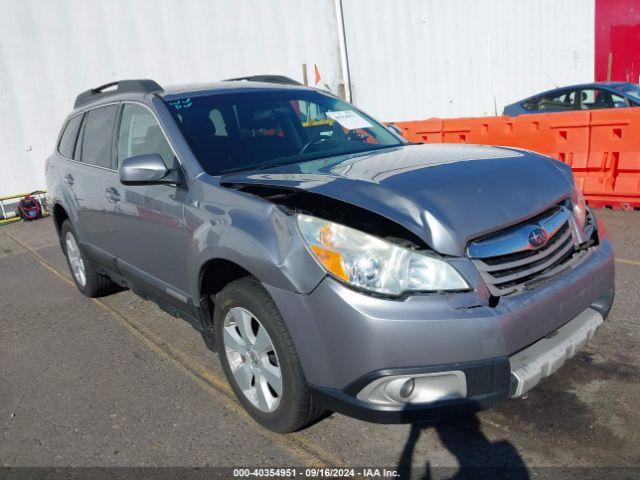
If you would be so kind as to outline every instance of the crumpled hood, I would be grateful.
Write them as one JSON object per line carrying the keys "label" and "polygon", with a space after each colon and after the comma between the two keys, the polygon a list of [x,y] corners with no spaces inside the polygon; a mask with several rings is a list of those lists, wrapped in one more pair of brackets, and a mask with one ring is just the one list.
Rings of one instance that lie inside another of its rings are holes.
{"label": "crumpled hood", "polygon": [[425,145],[410,145],[369,153],[315,160],[295,165],[285,165],[264,170],[223,176],[220,183],[265,185],[299,189],[326,196],[361,207],[395,221],[423,239],[434,250],[447,255],[464,255],[466,245],[470,240],[493,231],[518,223],[537,214],[571,194],[572,186],[572,170],[562,163],[532,152],[513,149],[459,144],[429,144]]}

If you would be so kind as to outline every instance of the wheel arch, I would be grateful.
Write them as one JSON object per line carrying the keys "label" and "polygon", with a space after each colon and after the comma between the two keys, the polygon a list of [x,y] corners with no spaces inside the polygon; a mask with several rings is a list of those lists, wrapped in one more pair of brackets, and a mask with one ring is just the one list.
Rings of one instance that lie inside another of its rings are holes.
{"label": "wheel arch", "polygon": [[70,218],[65,208],[59,203],[55,203],[52,211],[52,215],[54,222],[58,235],[60,235],[62,225],[64,221]]}
{"label": "wheel arch", "polygon": [[238,279],[246,277],[252,277],[260,280],[253,272],[235,261],[221,257],[214,257],[203,262],[199,269],[197,291],[199,304],[203,321],[213,327],[213,315],[215,307],[215,296],[230,283]]}
{"label": "wheel arch", "polygon": [[199,269],[198,284],[198,291],[201,297],[215,295],[227,285],[233,281],[248,276],[252,276],[258,279],[255,274],[243,266],[234,261],[222,257],[218,258],[212,258],[204,262]]}

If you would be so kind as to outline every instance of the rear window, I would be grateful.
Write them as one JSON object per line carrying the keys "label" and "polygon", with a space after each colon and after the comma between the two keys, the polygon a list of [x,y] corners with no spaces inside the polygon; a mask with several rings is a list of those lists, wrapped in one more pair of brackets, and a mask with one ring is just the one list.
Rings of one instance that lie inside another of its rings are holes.
{"label": "rear window", "polygon": [[73,158],[78,132],[82,121],[83,115],[80,114],[73,117],[68,121],[65,127],[58,146],[58,152],[63,156],[70,159]]}
{"label": "rear window", "polygon": [[113,129],[118,108],[115,104],[90,110],[85,116],[82,145],[82,161],[89,164],[107,168],[112,168],[112,141]]}
{"label": "rear window", "polygon": [[633,98],[636,102],[640,102],[640,85],[633,84],[629,83],[629,84],[614,85],[612,88]]}

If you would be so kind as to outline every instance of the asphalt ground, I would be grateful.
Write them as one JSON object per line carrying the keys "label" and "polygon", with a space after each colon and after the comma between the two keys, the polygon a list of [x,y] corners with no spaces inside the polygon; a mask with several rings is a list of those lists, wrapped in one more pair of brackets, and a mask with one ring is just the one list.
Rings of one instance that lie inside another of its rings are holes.
{"label": "asphalt ground", "polygon": [[[512,467],[513,478],[615,478],[640,478],[640,220],[640,212],[595,211],[611,231],[616,252],[616,298],[612,314],[585,349],[521,400],[512,400],[471,417],[463,417],[429,425],[375,425],[335,414],[303,431],[286,435],[270,433],[253,422],[237,403],[225,379],[216,354],[207,349],[195,329],[127,291],[99,299],[86,299],[75,289],[50,219],[0,226],[0,467],[384,467],[422,478],[449,478],[457,473],[489,471],[498,479],[497,468]],[[33,470],[0,468],[0,477],[21,474],[33,475]],[[232,470],[225,470],[222,476],[232,476]]]}

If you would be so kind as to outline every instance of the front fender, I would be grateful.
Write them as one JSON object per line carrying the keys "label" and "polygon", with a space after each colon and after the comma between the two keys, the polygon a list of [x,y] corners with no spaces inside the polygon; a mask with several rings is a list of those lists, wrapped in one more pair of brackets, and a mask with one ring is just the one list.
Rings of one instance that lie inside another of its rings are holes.
{"label": "front fender", "polygon": [[[196,249],[195,266],[199,273],[208,261],[221,259],[233,262],[249,272],[262,283],[293,292],[306,294],[312,291],[326,275],[309,253],[296,227],[294,218],[284,212],[272,203],[257,198],[249,204],[227,210],[221,209],[200,225],[194,235]],[[192,286],[194,292],[199,296],[199,283],[200,275],[192,275],[195,282]]]}

